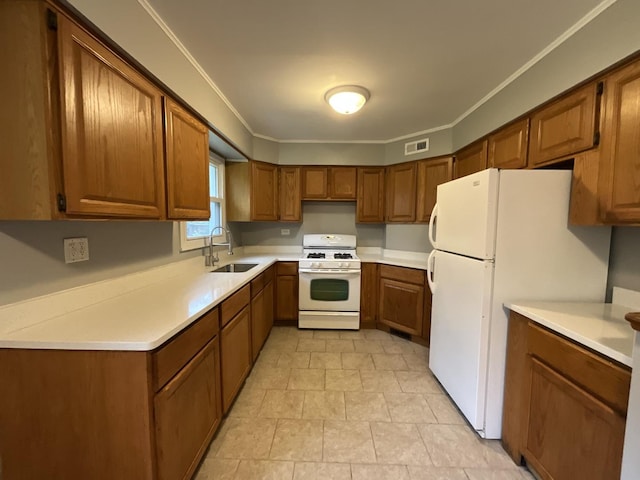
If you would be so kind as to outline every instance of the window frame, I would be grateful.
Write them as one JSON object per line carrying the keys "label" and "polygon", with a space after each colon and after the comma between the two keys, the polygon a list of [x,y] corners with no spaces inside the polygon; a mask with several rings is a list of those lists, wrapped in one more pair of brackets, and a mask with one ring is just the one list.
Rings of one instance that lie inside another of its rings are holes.
{"label": "window frame", "polygon": [[[218,182],[217,189],[219,194],[217,197],[209,196],[209,202],[216,202],[220,203],[221,219],[221,224],[226,226],[226,208],[225,175],[225,160],[211,152],[209,154],[209,165],[213,164],[217,169],[217,176]],[[187,225],[188,221],[179,222],[180,236],[180,251],[183,252],[197,249],[201,249],[205,247],[205,239],[209,236],[204,236],[193,238],[187,238]],[[221,229],[216,236],[211,237],[214,243],[222,243],[226,241],[226,233]]]}

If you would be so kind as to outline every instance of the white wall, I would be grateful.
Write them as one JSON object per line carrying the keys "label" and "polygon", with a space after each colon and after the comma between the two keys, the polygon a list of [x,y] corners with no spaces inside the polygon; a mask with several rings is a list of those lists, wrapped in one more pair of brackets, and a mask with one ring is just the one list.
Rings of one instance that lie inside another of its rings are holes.
{"label": "white wall", "polygon": [[285,165],[302,165],[306,164],[329,165],[384,165],[385,159],[385,146],[381,144],[335,143],[279,143],[279,163]]}

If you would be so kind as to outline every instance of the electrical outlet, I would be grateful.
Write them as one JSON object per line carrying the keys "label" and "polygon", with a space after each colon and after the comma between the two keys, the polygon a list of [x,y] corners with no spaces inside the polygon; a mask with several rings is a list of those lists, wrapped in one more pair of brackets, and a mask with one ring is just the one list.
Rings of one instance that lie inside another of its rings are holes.
{"label": "electrical outlet", "polygon": [[89,260],[89,254],[88,237],[77,237],[73,238],[64,238],[64,247],[65,263],[72,263]]}
{"label": "electrical outlet", "polygon": [[290,229],[281,229],[281,236],[286,236],[290,235]]}

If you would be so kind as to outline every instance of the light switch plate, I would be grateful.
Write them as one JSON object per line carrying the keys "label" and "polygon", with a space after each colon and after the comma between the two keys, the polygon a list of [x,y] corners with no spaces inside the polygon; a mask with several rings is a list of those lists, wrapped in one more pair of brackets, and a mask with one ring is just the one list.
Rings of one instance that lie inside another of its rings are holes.
{"label": "light switch plate", "polygon": [[281,236],[286,236],[290,235],[290,229],[281,229]]}
{"label": "light switch plate", "polygon": [[89,260],[89,256],[88,237],[77,237],[73,238],[64,238],[64,247],[65,263],[72,263]]}

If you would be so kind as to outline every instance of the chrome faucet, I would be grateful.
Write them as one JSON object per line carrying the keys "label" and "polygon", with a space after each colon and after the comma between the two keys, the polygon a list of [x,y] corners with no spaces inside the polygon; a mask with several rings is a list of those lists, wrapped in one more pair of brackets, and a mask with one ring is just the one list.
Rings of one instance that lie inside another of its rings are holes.
{"label": "chrome faucet", "polygon": [[[219,260],[218,253],[213,251],[213,246],[228,246],[228,255],[233,255],[232,239],[232,235],[229,229],[222,226],[215,226],[212,230],[209,236],[205,240],[205,247],[209,246],[208,247],[208,254],[205,255],[205,266],[214,266]],[[218,230],[224,231],[226,235],[226,242],[222,243],[214,243],[213,240],[214,233]]]}

